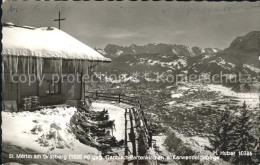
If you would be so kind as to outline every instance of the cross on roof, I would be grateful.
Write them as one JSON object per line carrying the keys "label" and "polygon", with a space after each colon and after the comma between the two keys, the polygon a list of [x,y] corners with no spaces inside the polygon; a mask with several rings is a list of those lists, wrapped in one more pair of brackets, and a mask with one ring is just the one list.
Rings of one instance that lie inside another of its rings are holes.
{"label": "cross on roof", "polygon": [[58,19],[54,19],[54,21],[58,21],[59,25],[58,23],[59,26],[59,30],[60,28],[60,22],[66,19],[64,18],[60,18],[60,11],[59,14],[59,18]]}

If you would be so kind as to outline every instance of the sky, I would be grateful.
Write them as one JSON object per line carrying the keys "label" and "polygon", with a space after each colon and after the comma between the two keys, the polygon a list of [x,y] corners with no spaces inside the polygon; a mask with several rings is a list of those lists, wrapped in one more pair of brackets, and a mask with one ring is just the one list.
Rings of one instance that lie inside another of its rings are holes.
{"label": "sky", "polygon": [[150,43],[183,44],[189,46],[198,46],[202,48],[210,47],[223,49],[229,46],[232,40],[239,36],[242,36],[251,31],[260,31],[260,2],[169,2],[163,1],[155,2],[151,1],[145,2],[140,1],[136,2],[126,1],[117,2],[101,1],[13,1],[5,1],[2,6],[2,22],[11,22],[15,24],[39,27],[58,27],[58,23],[53,21],[58,17],[58,12],[61,11],[61,17],[67,19],[61,22],[61,29],[91,47],[103,48],[108,44],[115,44],[123,46],[128,46],[131,44],[144,45]]}

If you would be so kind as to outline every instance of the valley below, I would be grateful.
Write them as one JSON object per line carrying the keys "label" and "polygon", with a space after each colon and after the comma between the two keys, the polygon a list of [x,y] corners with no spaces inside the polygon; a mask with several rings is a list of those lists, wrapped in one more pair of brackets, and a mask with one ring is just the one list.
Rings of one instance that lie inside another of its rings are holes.
{"label": "valley below", "polygon": [[[104,65],[100,68],[96,68],[94,76],[98,83],[88,83],[86,90],[91,89],[115,93],[121,93],[132,96],[136,96],[141,102],[142,108],[146,115],[152,129],[154,137],[158,143],[158,153],[164,153],[165,157],[174,155],[181,156],[216,156],[220,159],[213,160],[201,159],[191,159],[185,160],[179,159],[167,162],[171,164],[235,164],[243,158],[255,163],[259,161],[259,138],[260,134],[259,129],[260,121],[259,100],[260,96],[259,91],[259,73],[260,73],[258,56],[260,32],[258,31],[248,33],[244,36],[236,38],[227,49],[190,47],[182,45],[166,44],[149,44],[142,46],[132,44],[128,47],[109,44],[103,49],[95,49],[105,56],[112,59],[111,65]],[[253,153],[250,158],[238,155],[241,151],[248,150]],[[224,156],[219,154],[228,152],[234,151],[235,155]],[[245,142],[240,141],[244,136],[248,136]],[[245,144],[244,150],[239,148]],[[234,148],[232,145],[239,146]]]}
{"label": "valley below", "polygon": [[[137,96],[141,103],[144,111],[150,124],[154,131],[154,137],[157,141],[158,151],[164,153],[164,155],[176,155],[189,156],[193,155],[208,156],[215,156],[214,151],[209,139],[213,137],[212,129],[218,124],[217,121],[228,108],[232,116],[241,116],[243,104],[246,104],[253,127],[253,134],[255,137],[259,137],[259,133],[258,129],[260,124],[259,99],[259,93],[240,93],[232,91],[231,88],[218,84],[184,83],[178,85],[152,82],[146,83],[140,83],[128,82],[117,84],[119,83],[101,84],[97,85],[94,89],[124,93],[127,95]],[[222,159],[211,160],[202,160],[199,161],[191,160],[187,163],[196,163],[207,164],[210,162],[214,164],[230,164]],[[174,161],[170,159],[172,163],[185,164],[187,161],[178,160]]]}

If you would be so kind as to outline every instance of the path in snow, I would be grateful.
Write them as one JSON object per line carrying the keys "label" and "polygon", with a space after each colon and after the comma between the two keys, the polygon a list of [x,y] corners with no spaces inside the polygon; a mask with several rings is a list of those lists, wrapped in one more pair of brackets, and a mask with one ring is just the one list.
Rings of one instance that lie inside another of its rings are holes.
{"label": "path in snow", "polygon": [[103,102],[93,102],[92,105],[92,109],[95,111],[101,111],[105,108],[107,111],[108,109],[109,116],[109,120],[115,120],[115,125],[116,131],[113,131],[113,135],[115,136],[117,140],[120,140],[125,138],[125,119],[124,115],[125,111],[125,108],[131,108],[132,106],[124,104],[114,104],[106,102],[101,101]]}

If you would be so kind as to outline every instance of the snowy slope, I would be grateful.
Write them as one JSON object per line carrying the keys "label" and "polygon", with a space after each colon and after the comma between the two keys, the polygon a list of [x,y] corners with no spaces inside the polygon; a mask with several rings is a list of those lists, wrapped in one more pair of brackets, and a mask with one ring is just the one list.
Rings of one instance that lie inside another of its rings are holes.
{"label": "snowy slope", "polygon": [[[18,146],[22,148],[30,149],[38,153],[55,154],[67,155],[72,154],[90,155],[95,156],[93,155],[99,156],[101,153],[95,148],[90,147],[83,144],[78,141],[73,133],[71,133],[69,125],[70,119],[76,110],[76,108],[63,108],[47,109],[43,109],[39,111],[33,112],[28,112],[28,111],[16,113],[2,112],[2,132],[3,130],[2,139],[2,143],[9,143],[15,146]],[[57,123],[62,129],[62,131],[67,139],[68,142],[72,143],[73,149],[66,148],[62,149],[56,148],[54,150],[50,150],[50,147],[39,146],[41,145],[37,141],[40,136],[45,133],[45,135],[49,131],[51,123]],[[104,162],[110,164],[105,161],[82,160],[84,159],[74,160],[76,159],[70,160],[68,158],[67,162],[77,162],[89,164],[104,164]],[[43,131],[37,134],[33,134],[29,131],[36,125],[42,125]],[[33,122],[35,119],[38,123]]]}

